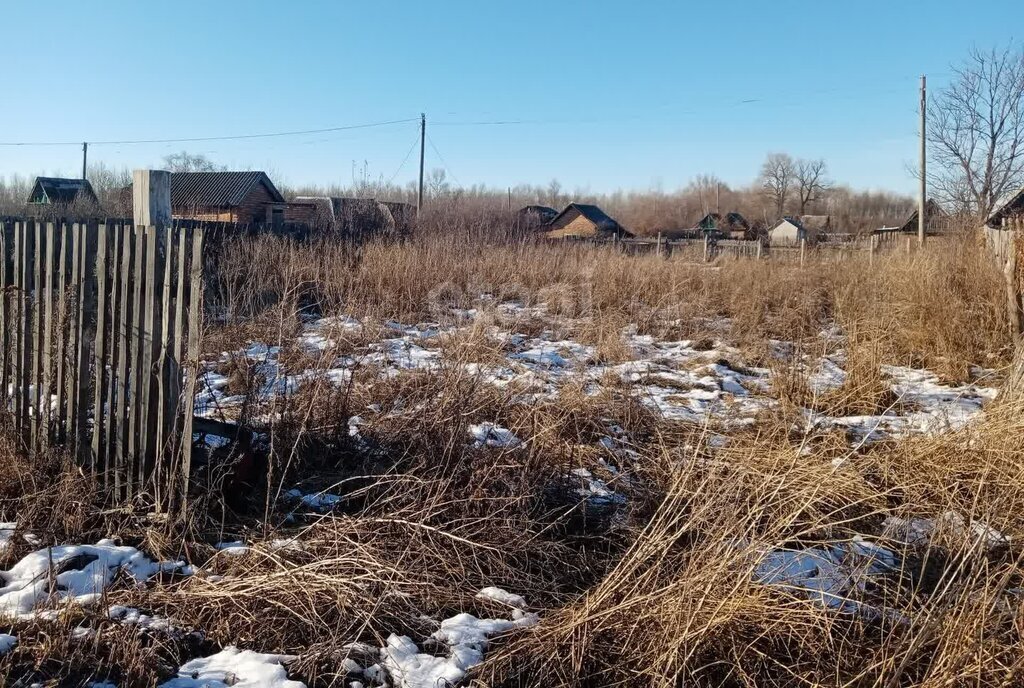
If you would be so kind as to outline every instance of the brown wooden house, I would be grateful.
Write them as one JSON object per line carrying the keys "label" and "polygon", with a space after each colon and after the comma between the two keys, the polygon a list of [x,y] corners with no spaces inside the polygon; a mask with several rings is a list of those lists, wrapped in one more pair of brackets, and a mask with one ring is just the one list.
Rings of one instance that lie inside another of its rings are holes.
{"label": "brown wooden house", "polygon": [[[948,221],[948,216],[941,206],[930,198],[925,205],[925,226],[926,232],[931,232],[940,231],[945,228]],[[919,230],[918,223],[919,211],[915,209],[898,229],[899,233],[916,234]]]}
{"label": "brown wooden house", "polygon": [[244,224],[283,224],[286,201],[266,174],[260,171],[242,172],[193,172],[171,173],[171,198],[172,214],[173,218]]}
{"label": "brown wooden house", "polygon": [[586,238],[595,237],[606,238],[615,236],[622,237],[631,237],[632,235],[616,221],[594,205],[571,203],[546,226],[546,236],[550,238],[558,238],[575,237]]}

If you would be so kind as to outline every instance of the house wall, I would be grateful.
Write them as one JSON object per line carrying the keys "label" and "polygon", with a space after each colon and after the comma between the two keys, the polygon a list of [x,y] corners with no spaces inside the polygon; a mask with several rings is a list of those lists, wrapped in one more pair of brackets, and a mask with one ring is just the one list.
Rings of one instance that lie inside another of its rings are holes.
{"label": "house wall", "polygon": [[188,219],[200,221],[246,224],[262,224],[271,222],[266,204],[276,204],[274,198],[263,184],[257,184],[239,206],[231,207],[172,207],[172,217],[176,219]]}
{"label": "house wall", "polygon": [[582,215],[577,213],[572,219],[567,217],[558,222],[558,226],[547,233],[547,236],[551,238],[560,238],[568,236],[591,237],[598,235],[598,227],[592,222]]}
{"label": "house wall", "polygon": [[772,229],[769,235],[771,245],[798,245],[800,241],[799,232],[799,228],[791,223],[785,222]]}

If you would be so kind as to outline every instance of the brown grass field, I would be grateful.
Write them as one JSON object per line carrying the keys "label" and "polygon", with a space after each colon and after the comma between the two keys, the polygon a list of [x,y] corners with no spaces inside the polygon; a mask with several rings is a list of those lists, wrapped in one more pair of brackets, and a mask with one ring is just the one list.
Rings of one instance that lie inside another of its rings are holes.
{"label": "brown grass field", "polygon": [[[307,686],[412,685],[397,676],[364,671],[376,661],[357,641],[380,649],[392,634],[408,636],[437,656],[446,648],[419,643],[455,613],[506,619],[509,609],[475,594],[490,585],[524,597],[537,624],[494,636],[462,686],[1024,686],[1024,408],[996,397],[966,422],[927,432],[882,433],[869,442],[842,423],[807,429],[810,415],[848,419],[921,411],[894,386],[884,365],[931,371],[941,389],[999,388],[1014,352],[1003,310],[1003,284],[972,237],[946,237],[919,251],[837,257],[822,250],[803,267],[791,260],[722,259],[708,266],[689,257],[626,256],[604,247],[489,243],[436,235],[403,243],[297,244],[281,239],[249,239],[226,243],[210,287],[204,349],[207,370],[224,380],[215,412],[257,427],[264,439],[255,469],[244,473],[218,452],[196,475],[188,516],[170,521],[151,516],[145,505],[105,502],[80,471],[57,452],[30,462],[9,438],[0,453],[0,521],[18,523],[0,558],[1,570],[45,546],[115,539],[158,560],[185,560],[193,575],[160,575],[141,586],[118,577],[94,604],[60,602],[48,614],[0,621],[18,644],[0,658],[2,684],[155,686],[176,676],[180,665],[228,646],[293,656],[286,673]],[[787,551],[814,583],[766,582],[765,562]],[[144,629],[111,619],[109,605],[126,605],[169,620],[174,630]],[[846,374],[824,391],[815,386],[812,363],[831,356]],[[322,345],[309,346],[310,322],[343,314],[358,324],[328,329]],[[473,442],[469,433],[484,422],[513,432],[519,443]],[[338,496],[330,509],[305,508],[287,497],[290,489]],[[571,365],[543,369],[529,357],[538,340]],[[298,389],[266,395],[268,380],[299,375]],[[255,341],[275,348],[273,367],[246,351]],[[250,548],[229,557],[214,545],[239,539]],[[884,549],[892,559],[877,567],[866,544]],[[740,386],[716,388],[711,369]],[[687,415],[708,395],[710,413]],[[650,402],[656,394],[674,413]]]}

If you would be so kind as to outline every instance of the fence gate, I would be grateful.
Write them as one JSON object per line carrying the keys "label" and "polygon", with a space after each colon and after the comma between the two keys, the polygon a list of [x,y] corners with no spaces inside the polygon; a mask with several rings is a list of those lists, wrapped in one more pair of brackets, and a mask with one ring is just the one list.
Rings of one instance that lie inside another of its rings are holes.
{"label": "fence gate", "polygon": [[197,373],[203,285],[203,228],[135,226],[128,220],[79,223],[18,219],[4,221],[0,239],[2,304],[0,308],[0,387],[16,433],[31,454],[61,445],[119,499],[146,493],[160,506],[173,506],[175,495],[184,493],[191,461],[192,409]]}

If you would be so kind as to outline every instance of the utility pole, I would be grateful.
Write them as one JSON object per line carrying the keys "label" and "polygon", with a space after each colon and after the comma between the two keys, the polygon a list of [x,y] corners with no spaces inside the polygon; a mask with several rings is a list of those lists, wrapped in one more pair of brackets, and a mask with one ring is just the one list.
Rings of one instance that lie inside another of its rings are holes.
{"label": "utility pole", "polygon": [[920,88],[920,184],[919,195],[918,243],[922,248],[925,243],[927,191],[926,163],[926,77],[922,74]]}
{"label": "utility pole", "polygon": [[721,214],[720,199],[720,182],[716,182],[716,213]]}
{"label": "utility pole", "polygon": [[510,213],[511,212],[512,202],[512,196],[511,187],[508,187],[508,194],[507,209]]}
{"label": "utility pole", "polygon": [[418,213],[422,210],[423,204],[424,178],[425,145],[426,127],[426,122],[425,113],[421,113],[421,145],[420,156],[419,175],[418,196],[417,209]]}
{"label": "utility pole", "polygon": [[87,155],[88,143],[83,141],[82,146],[82,179],[85,180],[87,179]]}

